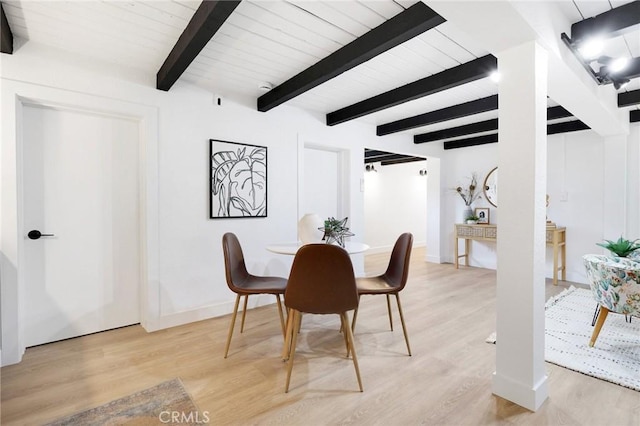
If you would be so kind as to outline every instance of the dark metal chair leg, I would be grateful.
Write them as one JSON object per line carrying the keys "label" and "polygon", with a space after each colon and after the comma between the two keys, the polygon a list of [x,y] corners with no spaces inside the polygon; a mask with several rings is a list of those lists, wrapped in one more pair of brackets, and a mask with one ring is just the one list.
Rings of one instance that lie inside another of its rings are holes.
{"label": "dark metal chair leg", "polygon": [[598,304],[594,313],[591,325],[594,326],[596,322],[600,309],[600,305]]}

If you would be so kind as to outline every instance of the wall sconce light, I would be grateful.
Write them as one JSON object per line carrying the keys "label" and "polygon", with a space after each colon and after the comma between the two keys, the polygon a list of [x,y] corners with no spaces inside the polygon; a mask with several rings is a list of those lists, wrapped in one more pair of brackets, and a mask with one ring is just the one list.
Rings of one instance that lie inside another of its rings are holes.
{"label": "wall sconce light", "polygon": [[368,164],[365,166],[365,170],[368,172],[377,172],[377,170],[375,169],[373,164]]}
{"label": "wall sconce light", "polygon": [[428,173],[426,169],[422,169],[419,171],[419,175],[422,176],[427,176],[427,172]]}

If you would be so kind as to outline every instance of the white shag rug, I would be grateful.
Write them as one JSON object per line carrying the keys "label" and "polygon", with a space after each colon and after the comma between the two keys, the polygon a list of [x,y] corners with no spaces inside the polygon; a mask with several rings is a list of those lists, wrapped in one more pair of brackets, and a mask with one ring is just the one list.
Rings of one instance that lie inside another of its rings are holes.
{"label": "white shag rug", "polygon": [[[547,301],[545,308],[545,361],[594,377],[640,391],[640,318],[633,317],[631,323],[626,322],[624,315],[609,314],[601,330],[594,347],[588,347],[593,330],[591,324],[597,303],[590,290],[572,287]],[[489,343],[496,343],[495,331],[485,340]]]}

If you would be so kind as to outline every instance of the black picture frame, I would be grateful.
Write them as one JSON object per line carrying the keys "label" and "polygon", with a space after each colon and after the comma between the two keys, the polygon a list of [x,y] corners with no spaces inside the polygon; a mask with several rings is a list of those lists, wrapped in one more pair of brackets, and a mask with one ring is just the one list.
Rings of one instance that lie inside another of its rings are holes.
{"label": "black picture frame", "polygon": [[210,197],[209,202],[211,219],[248,218],[258,218],[267,217],[267,147],[215,139],[210,139],[210,184],[209,189]]}

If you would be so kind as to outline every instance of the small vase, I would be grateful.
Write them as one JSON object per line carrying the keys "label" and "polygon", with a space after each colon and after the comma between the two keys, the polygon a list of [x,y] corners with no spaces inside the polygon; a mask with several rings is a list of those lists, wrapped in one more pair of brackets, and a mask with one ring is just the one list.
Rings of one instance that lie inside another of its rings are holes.
{"label": "small vase", "polygon": [[311,213],[307,213],[298,221],[298,239],[304,244],[321,242],[324,232],[318,228],[323,228],[324,222],[317,214]]}
{"label": "small vase", "polygon": [[465,209],[464,209],[462,214],[461,223],[465,223],[468,217],[473,216],[473,211],[471,207],[472,206],[465,206]]}

